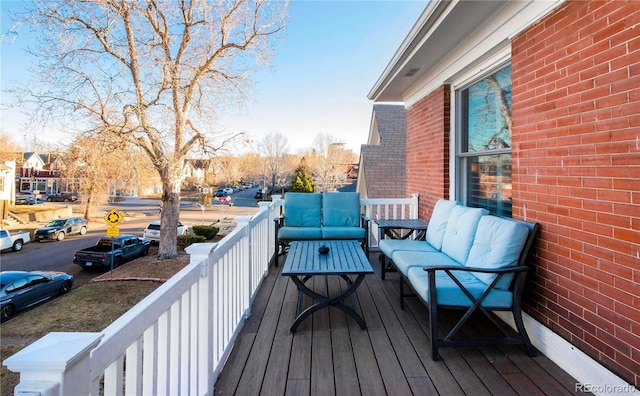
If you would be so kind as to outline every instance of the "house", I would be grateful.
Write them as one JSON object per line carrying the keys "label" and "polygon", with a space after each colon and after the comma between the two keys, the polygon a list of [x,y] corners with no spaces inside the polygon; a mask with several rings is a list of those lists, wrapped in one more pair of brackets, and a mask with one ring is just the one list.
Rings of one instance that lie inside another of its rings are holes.
{"label": "house", "polygon": [[393,104],[374,104],[373,109],[368,144],[362,146],[361,150],[359,167],[360,171],[356,189],[363,198],[398,198],[406,196],[406,111],[403,105]]}
{"label": "house", "polygon": [[[456,199],[468,205],[484,207],[497,214],[542,224],[525,298],[527,325],[540,350],[570,373],[577,371],[599,383],[640,385],[640,2],[550,1],[433,1],[429,3],[367,96],[375,102],[396,102],[406,109],[406,193],[420,193],[419,216],[428,220],[435,201],[440,198]],[[366,150],[363,168],[367,168]]]}
{"label": "house", "polygon": [[17,165],[16,174],[17,190],[18,194],[34,194],[40,196],[61,191],[59,188],[61,182],[59,165],[61,161],[58,157],[50,154],[39,154],[35,152],[26,152],[21,154],[21,159]]}

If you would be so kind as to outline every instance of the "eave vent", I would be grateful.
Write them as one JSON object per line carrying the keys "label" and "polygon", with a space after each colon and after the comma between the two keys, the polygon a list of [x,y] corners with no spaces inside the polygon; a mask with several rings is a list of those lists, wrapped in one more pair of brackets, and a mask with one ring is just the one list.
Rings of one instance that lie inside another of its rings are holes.
{"label": "eave vent", "polygon": [[420,69],[418,68],[413,68],[409,70],[409,71],[403,76],[410,77],[416,74]]}

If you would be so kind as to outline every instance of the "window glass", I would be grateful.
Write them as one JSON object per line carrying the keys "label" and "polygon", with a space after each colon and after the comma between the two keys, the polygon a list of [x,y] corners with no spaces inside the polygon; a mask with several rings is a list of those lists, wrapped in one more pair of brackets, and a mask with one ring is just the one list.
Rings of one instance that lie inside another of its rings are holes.
{"label": "window glass", "polygon": [[459,183],[458,198],[468,206],[487,208],[491,213],[511,218],[512,181],[511,162],[511,138],[512,134],[511,111],[511,67],[508,66],[478,80],[469,86],[457,92],[459,100],[459,148],[457,154],[457,171]]}

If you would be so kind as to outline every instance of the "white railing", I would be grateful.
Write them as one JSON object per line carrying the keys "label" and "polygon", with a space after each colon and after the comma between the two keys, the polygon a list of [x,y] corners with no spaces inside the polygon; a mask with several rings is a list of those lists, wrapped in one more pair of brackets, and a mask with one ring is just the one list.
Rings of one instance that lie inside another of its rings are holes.
{"label": "white railing", "polygon": [[[4,361],[9,370],[21,373],[20,382],[14,390],[16,395],[38,394],[54,396],[65,395],[210,395],[238,334],[250,313],[251,305],[275,251],[274,219],[280,212],[282,200],[276,199],[271,203],[261,202],[258,215],[236,217],[237,227],[218,243],[207,243],[192,245],[186,249],[191,257],[191,263],[100,333],[50,333]],[[380,218],[417,218],[418,196],[407,199],[365,199],[361,200],[363,213]]]}
{"label": "white railing", "polygon": [[369,247],[370,251],[378,251],[378,241],[380,237],[375,220],[418,219],[418,199],[419,195],[414,193],[411,198],[397,199],[379,198],[361,199],[361,211],[371,219],[369,230]]}

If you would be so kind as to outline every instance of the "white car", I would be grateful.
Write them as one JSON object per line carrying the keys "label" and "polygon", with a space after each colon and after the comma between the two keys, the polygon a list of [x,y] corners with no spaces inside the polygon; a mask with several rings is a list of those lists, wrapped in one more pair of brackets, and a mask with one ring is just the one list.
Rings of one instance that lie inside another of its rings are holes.
{"label": "white car", "polygon": [[[150,240],[152,242],[159,242],[160,238],[160,229],[161,223],[159,219],[150,223],[145,229],[143,233],[143,238]],[[178,222],[177,235],[186,235],[188,231],[188,226],[184,225],[180,222]]]}

